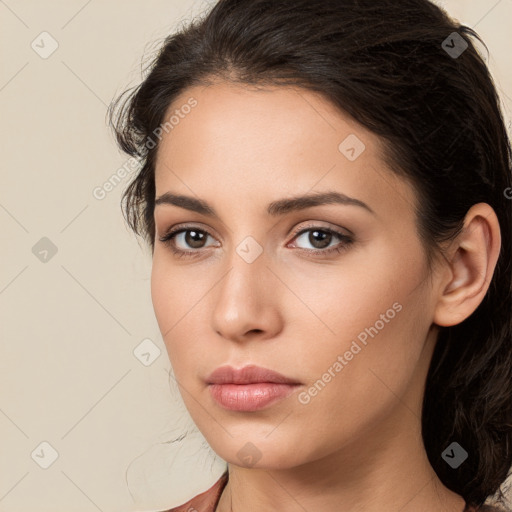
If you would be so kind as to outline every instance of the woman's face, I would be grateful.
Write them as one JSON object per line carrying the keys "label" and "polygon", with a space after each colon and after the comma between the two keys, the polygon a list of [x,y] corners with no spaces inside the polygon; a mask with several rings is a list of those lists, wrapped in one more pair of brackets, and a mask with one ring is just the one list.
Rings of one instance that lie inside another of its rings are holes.
{"label": "woman's face", "polygon": [[[155,207],[156,236],[151,285],[155,313],[184,402],[200,431],[220,458],[243,467],[286,468],[317,460],[339,451],[368,449],[419,424],[423,387],[437,333],[431,327],[436,304],[423,249],[415,225],[413,189],[384,166],[377,137],[340,112],[320,96],[298,88],[269,88],[258,90],[218,82],[211,86],[189,88],[172,106],[165,119],[174,113],[172,128],[163,131],[156,166],[156,198],[170,194]],[[252,364],[278,372],[299,384],[292,386],[262,384],[210,386],[207,379],[215,369],[227,365],[238,369]],[[331,193],[317,203],[288,200]],[[185,229],[168,242],[158,241],[172,229]],[[176,205],[170,195],[190,198]],[[336,194],[345,201],[323,202]],[[171,248],[184,252],[185,256],[176,255]],[[273,392],[281,395],[269,402]],[[213,395],[226,399],[221,404]]]}

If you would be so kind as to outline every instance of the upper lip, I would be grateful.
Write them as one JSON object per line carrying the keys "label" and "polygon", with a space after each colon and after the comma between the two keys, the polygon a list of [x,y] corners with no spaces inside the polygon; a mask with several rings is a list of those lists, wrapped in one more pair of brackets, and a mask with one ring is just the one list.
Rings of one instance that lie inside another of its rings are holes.
{"label": "upper lip", "polygon": [[298,381],[288,378],[281,374],[272,370],[254,365],[249,365],[240,369],[236,369],[230,366],[222,366],[213,371],[206,380],[208,384],[240,384],[263,383],[300,384]]}

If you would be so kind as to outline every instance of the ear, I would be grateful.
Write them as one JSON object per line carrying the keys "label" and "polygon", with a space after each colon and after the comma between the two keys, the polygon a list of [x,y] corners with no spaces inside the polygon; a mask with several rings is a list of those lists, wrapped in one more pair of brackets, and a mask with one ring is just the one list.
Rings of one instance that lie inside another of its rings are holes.
{"label": "ear", "polygon": [[452,243],[443,263],[444,271],[440,274],[444,277],[440,283],[440,293],[434,315],[433,322],[440,326],[450,326],[459,324],[475,311],[484,298],[489,287],[499,255],[501,246],[501,238],[499,222],[493,208],[485,203],[479,203],[472,206],[466,214],[462,231]]}

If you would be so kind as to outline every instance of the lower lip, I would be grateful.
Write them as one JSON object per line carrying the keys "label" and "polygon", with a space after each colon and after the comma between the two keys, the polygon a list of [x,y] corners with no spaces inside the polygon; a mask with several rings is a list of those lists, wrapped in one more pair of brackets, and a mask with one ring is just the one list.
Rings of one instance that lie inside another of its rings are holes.
{"label": "lower lip", "polygon": [[262,409],[290,395],[296,389],[298,385],[270,383],[253,383],[251,384],[210,384],[209,389],[212,396],[217,403],[226,409],[237,411],[254,411]]}

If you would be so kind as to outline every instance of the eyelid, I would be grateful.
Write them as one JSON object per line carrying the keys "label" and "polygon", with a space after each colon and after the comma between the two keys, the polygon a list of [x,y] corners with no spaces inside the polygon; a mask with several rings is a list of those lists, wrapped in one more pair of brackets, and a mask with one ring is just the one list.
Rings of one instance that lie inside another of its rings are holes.
{"label": "eyelid", "polygon": [[211,228],[207,227],[202,227],[201,223],[195,222],[190,223],[182,223],[174,225],[169,228],[165,230],[163,234],[159,236],[160,239],[168,237],[171,234],[175,234],[181,231],[192,230],[196,229],[197,231],[201,231],[214,238],[218,238],[211,233]]}
{"label": "eyelid", "polygon": [[[308,221],[306,225],[302,225],[294,229],[288,236],[296,237],[309,229],[317,228],[329,231],[341,236],[354,237],[353,232],[346,228],[326,226],[322,225],[325,221]],[[170,234],[174,234],[184,230],[197,228],[198,231],[201,231],[215,238],[210,231],[211,228],[201,227],[201,223],[194,222],[192,223],[185,223],[172,226],[164,231],[163,235],[159,235],[159,239],[168,237]],[[340,231],[346,231],[346,234]]]}
{"label": "eyelid", "polygon": [[[350,230],[336,226],[328,225],[327,226],[323,225],[326,221],[307,221],[306,225],[302,225],[299,227],[293,230],[290,236],[296,237],[297,235],[301,234],[305,231],[315,228],[332,232],[340,236],[353,237],[355,236]],[[343,233],[344,230],[347,233]]]}

